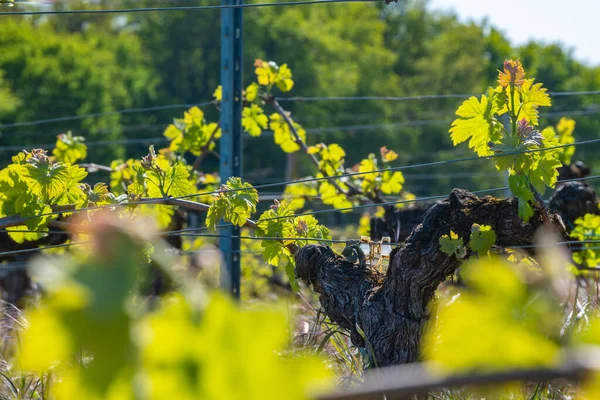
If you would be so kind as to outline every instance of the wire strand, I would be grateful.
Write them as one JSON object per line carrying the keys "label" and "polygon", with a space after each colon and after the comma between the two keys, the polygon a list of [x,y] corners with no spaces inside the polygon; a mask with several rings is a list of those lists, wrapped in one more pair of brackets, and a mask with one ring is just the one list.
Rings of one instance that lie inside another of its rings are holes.
{"label": "wire strand", "polygon": [[[45,119],[33,121],[27,121],[0,125],[0,129],[28,126],[32,126],[50,123],[61,122],[97,117],[134,113],[140,113],[170,109],[185,108],[196,106],[203,107],[211,104],[215,104],[215,100],[198,103],[184,104],[172,104],[140,108],[133,108],[106,112],[92,113],[74,116],[69,116]],[[310,97],[278,97],[276,101],[283,102],[303,102],[326,101],[351,101],[355,100],[362,101],[375,100],[398,101],[429,100],[435,99],[458,98],[463,98],[476,95],[478,94],[435,94],[431,95],[399,96],[366,96]],[[600,91],[566,91],[564,92],[549,92],[548,94],[552,96],[577,96],[600,95]],[[364,0],[350,0],[353,1],[366,1]],[[368,1],[378,1],[376,0],[365,0]],[[328,0],[327,3],[333,0]]]}
{"label": "wire strand", "polygon": [[[390,101],[403,101],[426,100],[445,99],[462,98],[481,95],[481,93],[474,93],[470,94],[439,94],[425,95],[403,96],[318,96],[308,96],[278,97],[276,101],[283,102],[307,102],[330,101],[369,101],[373,100]],[[576,96],[600,95],[600,91],[566,91],[558,92],[547,92],[551,96],[559,97]]]}
{"label": "wire strand", "polygon": [[[258,236],[234,235],[230,235],[203,233],[182,233],[178,236],[189,237],[224,238],[237,238],[241,240],[262,241],[301,241],[316,242],[336,244],[347,244],[351,239],[332,239],[299,237],[280,237]],[[558,242],[546,245],[541,244],[525,245],[514,245],[502,246],[503,249],[523,249],[547,247],[566,244],[570,245],[579,244],[591,244],[600,243],[600,240],[581,240],[579,241],[566,241]],[[51,249],[69,247],[77,245],[88,244],[88,241],[81,241],[35,248],[0,252],[0,256],[28,253]],[[194,254],[202,252],[207,252],[222,251],[219,249],[199,249],[186,252],[186,254]],[[580,251],[595,249],[600,247],[593,246],[591,247],[583,247],[573,250]],[[402,246],[404,243],[389,243],[390,246]],[[167,251],[178,252],[178,249],[168,249]],[[0,264],[0,272],[4,269],[2,264]],[[245,253],[242,249],[238,253]]]}
{"label": "wire strand", "polygon": [[[438,195],[434,196],[422,197],[418,198],[378,203],[372,203],[343,208],[337,208],[307,212],[295,215],[295,217],[323,214],[323,213],[349,211],[357,209],[361,209],[389,205],[393,205],[408,204],[418,202],[423,202],[446,199],[449,195]],[[474,191],[472,191],[473,194],[484,194],[507,190],[510,188],[506,186]],[[599,175],[582,178],[567,179],[556,182],[561,183],[598,179],[599,179],[600,175]],[[257,221],[257,223],[268,221],[290,218],[290,216],[278,216],[274,217],[264,218]],[[229,223],[216,225],[216,228],[220,228],[234,226],[233,224]],[[197,231],[207,230],[209,227],[193,228]]]}
{"label": "wire strand", "polygon": [[[306,133],[313,135],[340,132],[353,132],[397,128],[411,126],[441,125],[451,123],[453,119],[446,119],[444,120],[419,120],[387,123],[341,126],[334,127],[314,128],[309,128],[305,129]],[[85,142],[87,147],[96,147],[114,145],[126,145],[156,143],[164,143],[169,140],[163,136],[159,137],[132,139],[124,139],[93,141]],[[541,117],[548,117],[576,115],[583,116],[600,114],[600,110],[577,110],[573,111],[567,111],[543,113],[538,114]],[[0,146],[0,152],[11,151],[20,151],[31,146],[31,144],[16,145]],[[35,145],[35,148],[46,149],[50,149],[54,147],[55,143],[46,143],[48,144]],[[261,136],[269,136],[273,135],[273,131],[264,131]]]}
{"label": "wire strand", "polygon": [[[129,139],[121,139],[97,141],[84,142],[88,148],[116,145],[129,145],[144,144],[165,143],[169,141],[166,137],[153,137],[151,138]],[[56,145],[54,142],[45,144],[30,146],[32,145],[18,145],[0,146],[0,152],[13,151],[20,151],[32,147],[38,149],[42,149],[46,150],[54,148]]]}
{"label": "wire strand", "polygon": [[[337,179],[380,173],[388,171],[399,171],[418,168],[447,165],[456,163],[515,155],[547,151],[585,144],[590,144],[600,142],[600,138],[576,142],[569,144],[563,144],[546,148],[531,149],[520,151],[510,152],[499,154],[495,154],[487,156],[477,156],[454,159],[407,165],[396,167],[392,167],[363,172],[353,172],[317,178],[307,178],[259,185],[252,187],[255,189],[261,189],[265,188],[305,183],[316,182],[332,179]],[[218,190],[191,195],[181,196],[177,198],[190,198],[220,193],[234,192],[253,189],[251,188],[239,188],[233,189]]]}
{"label": "wire strand", "polygon": [[[401,166],[362,172],[354,172],[325,177],[304,179],[272,183],[248,187],[216,190],[187,195],[162,198],[150,199],[142,201],[137,201],[84,208],[70,211],[68,212],[77,212],[119,207],[135,205],[143,205],[162,204],[167,200],[187,199],[215,194],[224,193],[235,192],[281,186],[320,181],[365,175],[390,171],[398,171],[410,169],[453,164],[460,162],[494,158],[514,155],[548,151],[563,148],[584,144],[588,144],[600,142],[600,138],[543,148],[533,149],[529,149],[517,152],[510,152],[480,157],[478,156],[464,158]],[[23,220],[61,214],[67,211],[54,211],[52,212],[39,214],[34,216],[23,217]],[[399,202],[389,202],[370,205],[357,206],[354,208],[361,208],[365,206],[371,206],[391,204],[401,204],[405,201]],[[508,189],[508,187],[487,189],[484,191],[495,191]],[[588,177],[584,178],[578,178],[573,180],[588,180],[595,179],[595,177]],[[440,198],[440,196],[433,196],[424,200],[428,200]],[[345,208],[340,210],[353,209],[351,208]],[[405,202],[410,202],[414,200],[408,200]],[[571,181],[572,180],[566,180],[562,182]]]}
{"label": "wire strand", "polygon": [[87,10],[59,10],[37,11],[28,11],[0,12],[0,15],[56,15],[79,14],[109,14],[157,12],[174,11],[220,10],[221,9],[271,7],[305,5],[344,3],[369,3],[378,1],[380,0],[312,0],[310,1],[293,1],[285,2],[263,3],[239,4],[223,5],[190,6],[168,7],[149,7],[121,9]]}
{"label": "wire strand", "polygon": [[142,108],[136,108],[126,109],[104,112],[84,114],[83,115],[59,117],[39,120],[13,123],[0,125],[0,129],[12,128],[16,127],[40,125],[44,124],[77,120],[107,116],[134,113],[140,113],[163,110],[172,109],[194,107],[192,106],[204,107],[215,103],[213,100],[201,103],[193,104],[177,104],[165,105]]}
{"label": "wire strand", "polygon": [[87,241],[83,241],[81,242],[74,242],[48,246],[28,249],[15,250],[9,251],[0,252],[0,256],[4,256],[18,254],[28,253],[43,250],[61,248],[67,247],[84,244],[88,243]]}

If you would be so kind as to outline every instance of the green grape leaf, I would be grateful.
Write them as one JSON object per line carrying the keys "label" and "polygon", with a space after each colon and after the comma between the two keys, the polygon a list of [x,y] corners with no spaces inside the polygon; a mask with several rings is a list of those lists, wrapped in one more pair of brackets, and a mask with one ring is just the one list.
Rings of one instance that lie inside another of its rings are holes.
{"label": "green grape leaf", "polygon": [[[558,140],[560,144],[573,144],[575,141],[573,134],[576,125],[575,120],[563,117],[560,120],[555,130],[558,132]],[[564,152],[560,159],[561,163],[564,165],[569,165],[574,154],[575,150],[575,146],[572,146],[563,148]]]}
{"label": "green grape leaf", "polygon": [[271,86],[275,85],[283,92],[288,92],[293,88],[294,84],[291,71],[287,66],[287,64],[283,64],[280,68],[274,61],[268,62],[261,60],[255,60],[255,72],[259,85],[271,87]]}
{"label": "green grape leaf", "polygon": [[117,197],[114,196],[114,194],[110,193],[109,189],[104,182],[97,182],[93,188],[86,183],[82,184],[80,186],[86,197],[86,204],[92,206],[97,206],[110,204],[114,204],[118,203]]}
{"label": "green grape leaf", "polygon": [[520,174],[514,174],[510,174],[508,180],[510,189],[516,197],[522,198],[526,201],[534,201],[534,195],[529,186],[526,175]]}
{"label": "green grape leaf", "polygon": [[24,222],[24,226],[7,228],[8,231],[29,230],[37,232],[10,232],[9,234],[12,239],[18,243],[22,243],[27,240],[28,241],[37,240],[44,236],[44,231],[47,231],[47,224],[52,216],[46,214],[52,213],[52,208],[43,202],[42,199],[31,193],[23,192],[16,197],[14,204],[14,209],[21,217],[25,218]]}
{"label": "green grape leaf", "polygon": [[263,258],[265,262],[269,264],[274,266],[278,266],[282,260],[286,258],[286,256],[284,253],[284,247],[282,243],[278,241],[272,240],[268,241],[266,240],[261,241]]}
{"label": "green grape leaf", "polygon": [[269,121],[262,108],[255,104],[253,104],[249,107],[245,107],[242,112],[242,126],[245,131],[254,137],[261,136],[262,130],[267,128]]}
{"label": "green grape leaf", "polygon": [[259,93],[260,88],[258,84],[254,82],[253,83],[249,85],[246,89],[246,101],[251,103],[255,101]]}
{"label": "green grape leaf", "polygon": [[[269,127],[274,133],[274,142],[279,145],[284,152],[289,153],[296,152],[301,148],[300,144],[296,142],[296,140],[291,131],[289,126],[281,115],[276,112],[269,117]],[[306,132],[299,124],[292,122],[301,141],[306,142]]]}
{"label": "green grape leaf", "polygon": [[[532,185],[543,195],[547,187],[554,187],[558,177],[558,169],[561,165],[560,160],[564,152],[564,148],[560,148],[536,153],[530,153],[533,161],[529,171],[529,177]],[[551,148],[560,145],[553,128],[546,128],[541,132],[542,136],[542,148]]]}
{"label": "green grape leaf", "polygon": [[199,107],[193,107],[184,113],[184,118],[176,120],[168,126],[163,134],[170,142],[169,148],[172,152],[181,154],[189,152],[196,156],[200,155],[206,146],[210,151],[214,146],[214,140],[221,136],[221,131],[217,123],[206,123],[204,119],[204,113]]}
{"label": "green grape leaf", "polygon": [[231,177],[226,184],[221,186],[221,191],[215,194],[215,200],[211,205],[207,214],[206,224],[209,229],[215,230],[217,225],[221,219],[239,226],[243,226],[248,218],[256,211],[256,205],[258,201],[258,192],[248,183],[242,182],[241,178]]}
{"label": "green grape leaf", "polygon": [[193,193],[195,189],[189,179],[190,175],[188,170],[185,165],[178,163],[167,168],[164,172],[165,179],[164,190],[165,195],[173,197],[185,196]]}
{"label": "green grape leaf", "polygon": [[517,89],[520,96],[516,96],[515,103],[515,112],[520,111],[517,116],[517,120],[524,118],[534,126],[538,125],[539,114],[538,107],[543,106],[551,106],[551,101],[546,89],[542,87],[541,83],[534,84],[534,79],[525,79],[523,84]]}
{"label": "green grape leaf", "polygon": [[557,158],[550,154],[548,154],[539,158],[537,162],[533,166],[529,174],[532,184],[542,195],[545,193],[546,187],[554,187],[557,181],[558,176],[558,172],[557,168],[561,167],[561,163]]}
{"label": "green grape leaf", "polygon": [[309,155],[316,154],[320,154],[322,150],[326,147],[326,145],[322,143],[319,144],[311,146],[308,147],[307,152]]}
{"label": "green grape leaf", "polygon": [[473,224],[471,229],[471,233],[469,241],[469,245],[470,249],[478,253],[479,256],[482,256],[488,253],[491,248],[496,242],[496,234],[491,226],[485,225]]}
{"label": "green grape leaf", "polygon": [[527,201],[522,198],[518,198],[518,214],[521,219],[526,222],[534,215],[534,210],[530,202]]}
{"label": "green grape leaf", "polygon": [[497,155],[506,154],[508,155],[493,158],[496,167],[499,171],[503,171],[511,169],[517,172],[521,172],[530,168],[532,162],[532,158],[535,157],[534,153],[524,153],[528,148],[525,144],[521,143],[517,135],[506,135],[499,141],[491,146],[492,151]]}
{"label": "green grape leaf", "polygon": [[528,221],[531,216],[533,216],[533,209],[529,203],[534,201],[534,195],[529,186],[528,178],[522,174],[514,172],[510,174],[508,179],[509,183],[509,188],[518,199],[518,216],[525,221]]}
{"label": "green grape leaf", "polygon": [[[318,186],[317,182],[307,182],[291,184],[286,186],[283,194],[285,198],[289,199],[289,208],[293,210],[297,210],[302,208],[306,205],[306,200],[310,200],[318,195]],[[311,177],[305,177],[300,180],[306,180],[311,179]]]}
{"label": "green grape leaf", "polygon": [[295,262],[294,258],[290,257],[288,257],[288,261],[285,268],[286,273],[288,277],[288,279],[293,291],[298,292],[300,289],[299,284],[296,278],[295,273]]}
{"label": "green grape leaf", "polygon": [[346,155],[345,151],[342,147],[335,143],[328,145],[323,145],[321,155],[322,160],[327,161],[335,165],[343,161]]}
{"label": "green grape leaf", "polygon": [[174,124],[169,124],[165,130],[163,134],[168,140],[173,141],[177,141],[177,145],[181,144],[182,137],[182,133],[180,129]]}
{"label": "green grape leaf", "polygon": [[146,171],[139,161],[137,160],[132,163],[130,172],[131,174],[129,177],[131,183],[127,187],[127,193],[134,197],[143,197],[146,193]]}
{"label": "green grape leaf", "polygon": [[570,234],[570,237],[579,241],[590,241],[590,243],[582,243],[581,246],[583,249],[574,253],[573,256],[575,262],[586,267],[596,267],[600,262],[600,252],[597,247],[597,243],[594,243],[595,240],[600,240],[600,215],[587,214],[582,217],[580,217],[574,221],[574,227]]}
{"label": "green grape leaf", "polygon": [[30,191],[37,196],[41,196],[47,201],[60,195],[66,190],[69,177],[68,167],[64,164],[52,162],[44,150],[33,150],[25,165],[23,178],[27,183]]}
{"label": "green grape leaf", "polygon": [[59,162],[72,164],[87,157],[87,147],[84,143],[85,139],[80,136],[73,136],[71,131],[66,132],[68,133],[58,135],[57,139],[56,146],[52,153],[56,159]]}
{"label": "green grape leaf", "polygon": [[395,194],[399,193],[402,189],[405,181],[403,174],[399,171],[385,171],[382,176],[381,184],[380,188],[382,193],[387,194]]}
{"label": "green grape leaf", "polygon": [[343,165],[346,154],[344,149],[335,143],[328,145],[322,143],[317,145],[309,147],[308,152],[310,154],[320,154],[321,158],[319,162],[319,170],[329,176],[337,175],[338,173],[343,172]]}
{"label": "green grape leaf", "polygon": [[262,240],[261,245],[263,252],[263,257],[264,261],[271,265],[278,266],[285,262],[285,269],[289,280],[294,290],[298,290],[298,286],[294,273],[294,258],[287,246],[292,244],[301,247],[314,242],[305,239],[318,239],[327,240],[332,238],[328,228],[319,224],[317,219],[310,215],[295,217],[293,210],[290,206],[291,202],[288,198],[282,202],[275,201],[274,205],[262,214],[257,222],[257,234],[259,237],[280,238],[286,238],[279,240]]}
{"label": "green grape leaf", "polygon": [[489,147],[489,143],[499,139],[499,125],[492,116],[499,110],[494,100],[496,93],[492,88],[488,92],[488,96],[483,94],[480,101],[474,96],[463,102],[456,112],[458,118],[453,121],[450,131],[453,144],[456,145],[469,140],[469,148],[474,149],[479,156],[485,156],[493,154]]}
{"label": "green grape leaf", "polygon": [[455,255],[457,259],[463,259],[466,255],[466,251],[463,239],[458,236],[454,231],[450,231],[450,235],[442,235],[439,240],[440,248],[441,251],[449,256]]}
{"label": "green grape leaf", "polygon": [[299,245],[304,245],[309,242],[303,239],[307,238],[326,240],[332,238],[329,229],[319,224],[317,219],[313,215],[295,216],[290,206],[291,201],[287,199],[282,202],[275,201],[275,205],[271,206],[271,208],[263,213],[257,222],[257,232],[259,236],[290,238],[294,238],[294,241]]}
{"label": "green grape leaf", "polygon": [[87,198],[81,187],[80,183],[88,174],[86,170],[76,165],[71,165],[67,167],[67,174],[68,174],[66,186],[64,192],[62,193],[54,199],[54,203],[60,205],[74,204],[77,208],[81,208],[85,202]]}
{"label": "green grape leaf", "polygon": [[[331,205],[335,208],[339,209],[343,209],[352,207],[352,202],[348,199],[346,195],[342,193],[338,193],[336,189],[332,184],[327,181],[322,181],[319,187],[319,193],[321,196],[321,200],[324,204]],[[345,186],[341,181],[338,180],[336,181],[344,190]],[[340,212],[348,212],[351,210],[343,210]]]}
{"label": "green grape leaf", "polygon": [[362,174],[360,176],[362,180],[361,183],[361,187],[364,193],[368,193],[372,192],[376,189],[378,185],[378,181],[379,173],[376,172],[372,173],[367,173],[378,169],[377,162],[375,155],[371,153],[368,158],[364,159],[359,163],[358,168],[358,172]]}
{"label": "green grape leaf", "polygon": [[278,88],[283,92],[287,92],[291,90],[294,85],[294,81],[290,78],[292,78],[292,74],[291,70],[287,66],[287,64],[283,64],[279,69],[276,77],[275,82]]}
{"label": "green grape leaf", "polygon": [[184,122],[189,128],[189,126],[200,125],[203,123],[204,119],[204,113],[199,107],[195,106],[193,106],[188,110],[184,112]]}
{"label": "green grape leaf", "polygon": [[111,162],[110,167],[112,171],[110,174],[110,183],[109,187],[112,192],[118,194],[122,194],[127,191],[127,187],[131,182],[132,178],[135,174],[133,167],[135,160],[129,159],[125,162],[122,160],[115,160]]}
{"label": "green grape leaf", "polygon": [[285,237],[286,225],[293,223],[294,217],[294,212],[290,205],[290,200],[286,199],[281,202],[275,201],[275,205],[271,206],[271,208],[262,213],[257,223],[257,232],[259,236],[278,237]]}
{"label": "green grape leaf", "polygon": [[[317,219],[313,215],[297,216],[294,221],[294,231],[293,235],[300,238],[305,238],[329,240],[332,238],[330,230],[325,225],[320,225]],[[301,247],[315,241],[307,241],[299,239],[296,243]]]}
{"label": "green grape leaf", "polygon": [[[286,199],[282,202],[275,201],[275,204],[262,214],[257,222],[257,235],[260,237],[293,237],[294,216],[293,210],[290,206],[290,201]],[[285,247],[283,241],[269,240],[261,240],[261,246],[263,249],[263,257],[266,262],[271,265],[278,266],[283,257],[289,252]],[[288,240],[286,243],[290,243]]]}
{"label": "green grape leaf", "polygon": [[220,85],[219,84],[213,93],[213,96],[215,100],[215,101],[219,102],[222,101],[222,86]]}

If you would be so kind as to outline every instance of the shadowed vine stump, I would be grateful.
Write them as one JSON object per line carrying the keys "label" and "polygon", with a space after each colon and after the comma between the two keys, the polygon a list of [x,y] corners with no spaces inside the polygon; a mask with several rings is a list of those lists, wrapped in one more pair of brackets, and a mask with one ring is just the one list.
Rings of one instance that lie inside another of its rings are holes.
{"label": "shadowed vine stump", "polygon": [[385,211],[383,217],[372,217],[370,220],[370,237],[374,240],[379,240],[383,237],[388,236],[395,242],[404,241],[410,234],[416,225],[421,223],[424,215],[431,205],[427,204],[412,204],[405,208],[399,209],[394,206],[383,206]]}
{"label": "shadowed vine stump", "polygon": [[598,208],[598,198],[593,188],[584,182],[576,181],[561,184],[553,194],[549,200],[549,209],[558,211],[569,233],[574,228],[576,220],[586,214],[598,214],[600,211]]}
{"label": "shadowed vine stump", "polygon": [[[433,298],[438,285],[452,275],[460,264],[454,256],[450,257],[440,251],[439,238],[453,230],[468,243],[472,223],[491,225],[496,232],[498,245],[506,247],[513,245],[531,245],[536,231],[543,223],[542,215],[536,213],[527,224],[518,218],[517,200],[513,198],[502,200],[491,197],[479,198],[466,190],[454,189],[446,200],[431,207],[425,214],[422,223],[416,227],[407,239],[403,247],[393,252],[387,273],[383,276],[368,268],[363,268],[353,265],[324,245],[311,245],[301,248],[296,255],[296,275],[318,294],[323,308],[332,321],[349,330],[354,345],[366,348],[379,366],[415,362],[419,360],[421,335],[430,316],[428,305]],[[563,226],[558,214],[549,214],[549,222],[562,230]],[[364,333],[366,342],[358,331],[357,325]]]}

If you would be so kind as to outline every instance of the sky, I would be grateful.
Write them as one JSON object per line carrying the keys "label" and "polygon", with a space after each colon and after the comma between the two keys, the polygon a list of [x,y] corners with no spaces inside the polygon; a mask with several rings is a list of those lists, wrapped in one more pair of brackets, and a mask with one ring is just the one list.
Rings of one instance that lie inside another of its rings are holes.
{"label": "sky", "polygon": [[514,44],[521,44],[531,39],[541,40],[547,42],[559,42],[574,49],[575,58],[589,65],[600,65],[600,0],[460,0],[430,0],[431,9],[453,10],[464,20],[472,19],[479,21],[485,17],[495,26],[504,32]]}

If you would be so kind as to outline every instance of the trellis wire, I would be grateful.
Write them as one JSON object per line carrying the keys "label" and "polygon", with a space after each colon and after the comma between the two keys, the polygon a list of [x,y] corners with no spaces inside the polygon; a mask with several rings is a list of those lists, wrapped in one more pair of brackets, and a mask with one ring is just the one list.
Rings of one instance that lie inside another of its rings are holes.
{"label": "trellis wire", "polygon": [[[350,211],[356,209],[370,208],[379,206],[392,205],[407,204],[417,202],[424,202],[428,201],[446,199],[449,195],[438,195],[434,196],[422,197],[418,198],[378,203],[372,203],[343,208],[338,208],[322,210],[312,211],[296,215],[296,217],[311,215],[315,215],[332,212]],[[484,194],[508,190],[508,186],[500,187],[480,190],[470,192],[473,194]],[[594,176],[579,178],[567,179],[559,181],[556,183],[572,182],[576,181],[591,180],[600,178],[600,174]],[[264,218],[258,221],[267,221],[291,218],[283,216]],[[197,231],[209,229],[206,227],[202,227],[200,228],[193,228]],[[232,225],[230,224],[221,224],[216,226],[216,228]]]}
{"label": "trellis wire", "polygon": [[[523,150],[518,152],[510,152],[480,157],[478,156],[456,159],[417,164],[413,164],[397,167],[393,167],[363,172],[354,172],[319,178],[310,178],[258,185],[250,188],[236,188],[210,191],[201,193],[163,198],[150,199],[143,201],[134,201],[126,203],[112,204],[103,206],[89,207],[70,211],[68,212],[93,210],[136,205],[144,205],[161,204],[166,200],[185,199],[204,196],[221,193],[235,192],[255,189],[321,181],[332,179],[365,175],[390,171],[396,171],[433,166],[449,165],[454,163],[507,156],[547,151],[585,144],[600,142],[600,138],[587,140],[544,148]],[[397,202],[388,202],[373,204],[362,205],[348,208],[334,209],[339,211],[350,210],[355,208],[372,207],[380,205],[402,204],[421,200],[425,201],[438,199],[447,197],[445,196],[434,196],[413,200],[404,200]],[[23,220],[61,214],[67,211],[62,210],[39,214],[34,216],[23,217]],[[491,192],[508,189],[508,187],[486,189],[472,193],[480,193]],[[589,180],[596,179],[596,176],[561,181],[563,182],[579,180]],[[315,214],[327,211],[329,210],[314,211]]]}
{"label": "trellis wire", "polygon": [[[328,101],[370,101],[374,100],[391,101],[402,101],[425,100],[429,100],[455,98],[462,98],[474,96],[479,96],[483,93],[474,93],[470,94],[442,94],[424,95],[402,96],[317,96],[308,96],[278,97],[276,101],[283,102],[305,102]],[[558,92],[547,92],[551,96],[575,96],[596,95],[600,95],[600,91],[566,91]]]}
{"label": "trellis wire", "polygon": [[[0,129],[28,126],[40,125],[50,123],[62,122],[114,115],[133,113],[140,113],[170,109],[185,108],[196,106],[201,107],[217,103],[215,100],[197,103],[181,104],[171,104],[139,108],[135,108],[103,112],[83,114],[81,115],[60,117],[31,121],[27,121],[0,125]],[[371,100],[401,101],[424,100],[452,98],[463,98],[475,95],[476,94],[433,94],[431,95],[422,95],[397,97],[393,96],[358,96],[336,97],[280,97],[276,99],[280,102],[296,102],[319,101],[343,101],[358,100],[362,101]],[[552,96],[577,96],[600,95],[600,91],[570,91],[566,92],[548,92]],[[596,111],[594,110],[574,111],[573,112],[579,112]]]}
{"label": "trellis wire", "polygon": [[267,3],[256,3],[233,5],[217,5],[195,6],[163,7],[149,7],[139,8],[117,9],[91,10],[58,10],[36,11],[28,11],[0,12],[0,16],[3,15],[56,15],[79,14],[109,14],[132,13],[154,12],[177,11],[188,11],[235,8],[277,7],[282,6],[308,5],[323,4],[346,3],[366,3],[375,2],[381,0],[313,0],[309,1],[295,1]]}
{"label": "trellis wire", "polygon": [[43,247],[34,248],[28,249],[15,250],[0,252],[0,256],[3,256],[19,254],[34,252],[42,250],[61,248],[69,247],[89,243],[86,241],[79,242],[74,242],[55,245],[51,245]]}
{"label": "trellis wire", "polygon": [[[373,124],[352,125],[305,129],[305,133],[315,135],[328,133],[364,131],[384,129],[389,129],[413,126],[442,125],[452,123],[452,119],[444,120],[419,120]],[[134,139],[121,139],[97,141],[89,141],[85,142],[87,147],[94,147],[116,145],[147,144],[150,143],[164,143],[170,141],[161,135],[160,137],[153,137]],[[0,152],[9,151],[20,151],[28,147],[33,147],[43,149],[50,149],[55,147],[55,143],[47,143],[39,145],[24,144],[16,145],[0,146]],[[593,115],[600,114],[600,110],[582,110],[578,111],[569,111],[550,113],[540,113],[539,117],[567,116],[568,115]],[[268,136],[273,135],[273,131],[267,130],[260,136]]]}
{"label": "trellis wire", "polygon": [[196,106],[201,107],[216,103],[213,101],[206,101],[208,102],[193,104],[179,104],[165,105],[141,108],[124,109],[120,110],[97,113],[93,113],[74,116],[69,116],[52,118],[33,121],[27,121],[0,125],[0,129],[19,127],[24,126],[31,126],[44,124],[77,120],[99,117],[132,113],[139,113],[169,109],[184,108]]}
{"label": "trellis wire", "polygon": [[[350,239],[330,239],[306,237],[282,237],[235,235],[228,235],[204,233],[178,233],[178,236],[189,237],[221,238],[226,237],[234,237],[242,240],[259,241],[298,241],[315,242],[337,244],[347,244]],[[597,244],[600,240],[582,240],[578,241],[564,241],[547,244],[523,245],[514,245],[502,246],[503,249],[523,249],[548,247],[556,245]],[[51,249],[69,247],[79,245],[88,244],[88,241],[79,241],[49,246],[0,252],[0,256],[28,253]],[[201,252],[207,252],[220,251],[217,249],[199,249],[186,251],[188,254],[195,254]],[[600,246],[591,246],[571,249],[577,251],[600,249]],[[402,246],[404,243],[391,242],[389,246]],[[181,252],[177,249],[169,249],[166,251]],[[2,264],[0,264],[0,272],[2,269]],[[239,253],[245,253],[243,250]]]}
{"label": "trellis wire", "polygon": [[[408,204],[410,203],[421,202],[444,199],[449,195],[437,195],[424,197],[380,203],[372,203],[344,208],[337,208],[313,211],[301,213],[292,217],[296,217],[349,210],[376,207],[386,205]],[[206,227],[200,227],[198,228],[187,228],[178,230],[164,231],[159,234],[163,235],[179,235],[183,233],[203,231],[209,229]],[[41,233],[64,234],[64,231],[56,231],[26,230],[18,230],[2,229],[1,232],[18,232]],[[599,179],[600,175],[568,179],[557,181],[559,183],[572,182]],[[483,194],[510,189],[507,187],[499,187],[470,192],[474,194]],[[263,218],[256,222],[284,219],[290,219],[292,216],[276,216],[278,217]],[[230,223],[217,225],[216,228],[227,226],[232,226]],[[70,212],[84,211],[92,208],[69,211]],[[57,215],[66,211],[55,212]],[[40,215],[31,218],[42,216]],[[126,203],[126,205],[133,203]]]}
{"label": "trellis wire", "polygon": [[[600,138],[593,139],[543,148],[503,153],[486,156],[477,156],[454,159],[407,165],[403,166],[386,168],[363,172],[353,172],[317,178],[309,178],[257,185],[252,188],[256,189],[260,189],[264,188],[323,181],[331,179],[336,179],[380,173],[388,171],[400,171],[410,169],[447,165],[462,162],[501,157],[514,155],[548,151],[563,148],[580,145],[600,142]],[[253,189],[251,188],[239,188],[233,189],[218,190],[196,194],[174,197],[172,199],[181,198],[190,198],[220,193],[234,192]]]}
{"label": "trellis wire", "polygon": [[[91,141],[85,143],[88,148],[103,146],[120,145],[142,144],[146,144],[163,143],[168,142],[168,139],[164,137],[156,137],[154,138],[126,139],[121,139],[98,141]],[[21,151],[28,147],[32,147],[38,149],[43,149],[47,150],[55,147],[55,143],[46,143],[48,144],[34,145],[35,146],[27,145],[18,145],[0,146],[0,152],[11,151]]]}

